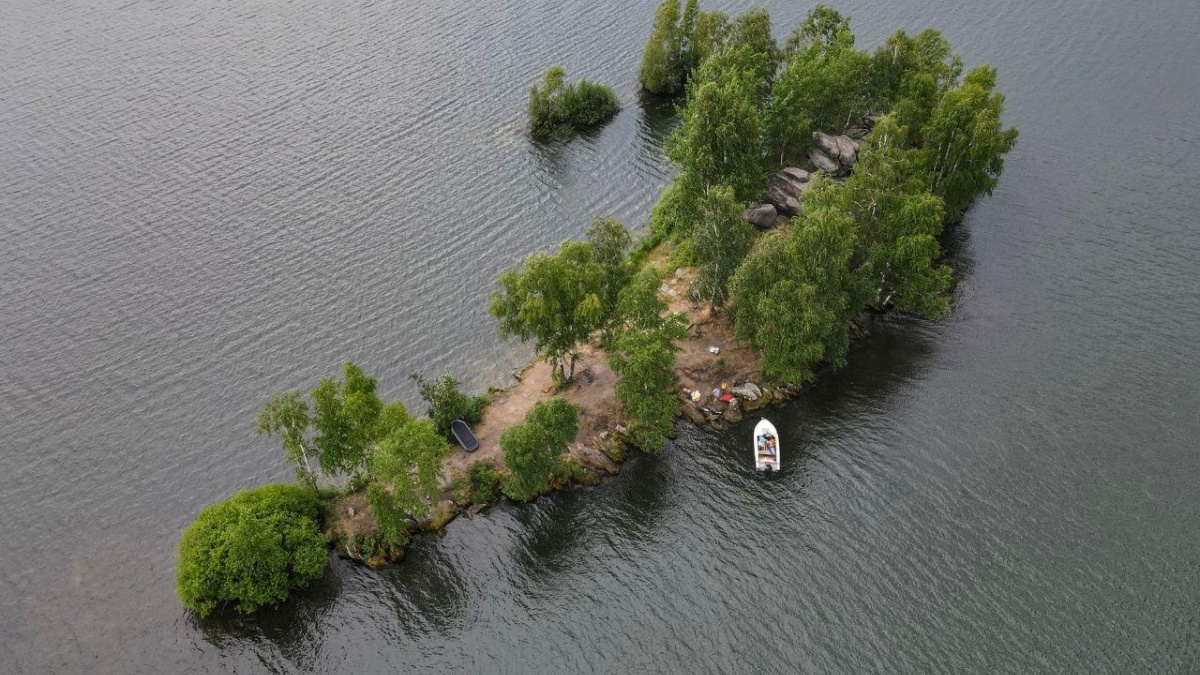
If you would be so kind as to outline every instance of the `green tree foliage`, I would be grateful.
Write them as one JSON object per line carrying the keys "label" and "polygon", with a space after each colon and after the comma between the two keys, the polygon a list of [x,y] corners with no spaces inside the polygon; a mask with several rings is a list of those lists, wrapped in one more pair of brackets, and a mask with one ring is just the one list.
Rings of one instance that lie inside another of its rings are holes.
{"label": "green tree foliage", "polygon": [[855,266],[865,282],[873,287],[873,304],[883,307],[893,303],[901,310],[933,316],[943,315],[949,308],[944,294],[952,281],[949,269],[936,263],[942,253],[936,237],[941,233],[944,211],[942,200],[929,192],[926,179],[920,168],[918,151],[908,148],[904,129],[888,116],[880,121],[866,140],[853,173],[845,185],[827,185],[809,192],[806,198],[806,208],[827,208],[850,215],[854,219],[859,245]]}
{"label": "green tree foliage", "polygon": [[555,369],[560,382],[570,381],[574,373],[576,346],[602,325],[605,316],[604,303],[604,270],[594,259],[592,243],[566,241],[556,254],[537,253],[529,256],[520,269],[508,269],[499,276],[497,291],[493,292],[490,311],[499,321],[499,331],[502,338],[516,337],[523,341],[534,340],[537,353],[548,360]]}
{"label": "green tree foliage", "polygon": [[771,21],[768,11],[761,7],[752,7],[737,17],[731,26],[728,46],[735,52],[741,52],[746,55],[744,63],[750,65],[756,76],[757,90],[764,94],[768,89],[780,62],[781,53],[771,31]]}
{"label": "green tree foliage", "polygon": [[605,313],[609,319],[605,324],[610,324],[620,291],[628,282],[634,271],[627,254],[632,243],[632,239],[627,229],[617,220],[610,218],[596,218],[592,223],[587,233],[587,240],[592,246],[593,258],[603,271],[602,292]]}
{"label": "green tree foliage", "polygon": [[931,107],[941,93],[954,86],[962,71],[962,59],[953,53],[949,44],[939,32],[933,29],[925,29],[914,37],[901,30],[891,36],[874,54],[871,61],[870,101],[873,111],[891,111],[903,99],[909,99],[907,116],[903,124],[919,130],[920,119],[927,116],[928,110],[922,103]]}
{"label": "green tree foliage", "polygon": [[648,267],[638,273],[622,292],[618,304],[621,323],[608,352],[610,365],[618,376],[615,393],[629,423],[631,440],[646,452],[661,450],[672,430],[678,407],[674,386],[675,378],[673,370],[678,341],[686,337],[686,316],[677,314],[666,315],[667,306],[657,295],[663,278],[652,268]]}
{"label": "green tree foliage", "polygon": [[257,432],[269,436],[278,436],[289,461],[299,478],[316,491],[316,473],[309,456],[310,448],[313,444],[308,438],[308,431],[311,423],[308,406],[299,391],[290,391],[282,394],[273,395],[269,401],[263,405],[258,414]]}
{"label": "green tree foliage", "polygon": [[[668,157],[681,166],[676,182],[674,198],[680,206],[696,200],[714,185],[726,185],[733,189],[735,199],[740,202],[750,201],[761,193],[768,167],[758,142],[762,126],[757,104],[759,83],[754,68],[755,56],[747,47],[726,47],[706,60],[687,87],[687,104],[682,112],[680,125],[667,140],[665,148]],[[684,223],[676,222],[666,229],[674,230]]]}
{"label": "green tree foliage", "polygon": [[472,463],[467,469],[467,479],[471,489],[471,501],[476,504],[492,503],[500,497],[500,489],[504,476],[489,463],[481,460]]}
{"label": "green tree foliage", "polygon": [[788,57],[805,51],[815,46],[819,48],[829,48],[835,45],[853,47],[854,37],[851,31],[849,18],[843,16],[834,9],[819,3],[793,31],[786,44],[784,51]]}
{"label": "green tree foliage", "polygon": [[367,499],[373,516],[385,541],[392,546],[404,546],[408,540],[408,525],[410,520],[427,516],[440,491],[439,478],[443,461],[450,451],[447,441],[436,429],[432,421],[425,419],[412,419],[379,442],[370,456],[368,466],[372,481],[368,488]]}
{"label": "green tree foliage", "polygon": [[729,41],[732,30],[732,26],[727,15],[719,11],[702,11],[697,15],[694,32],[691,34],[689,60],[689,74],[694,71],[712,54],[718,51]]}
{"label": "green tree foliage", "polygon": [[646,266],[635,274],[621,291],[618,298],[616,313],[616,325],[619,330],[637,329],[642,330],[654,330],[662,324],[663,314],[668,307],[657,294],[663,281],[662,275],[652,266]]}
{"label": "green tree foliage", "polygon": [[1001,118],[1004,107],[1004,95],[994,91],[996,71],[988,66],[982,66],[969,72],[960,87],[948,90],[944,93],[923,129],[923,163],[930,175],[933,193],[945,201],[948,222],[958,222],[974,199],[981,194],[991,194],[1003,170],[1003,156],[1014,147],[1018,134],[1016,128],[1002,129]]}
{"label": "green tree foliage", "polygon": [[560,396],[535,404],[522,423],[505,430],[501,435],[500,442],[505,464],[509,469],[502,486],[503,494],[517,501],[527,501],[549,490],[551,481],[564,468],[561,456],[578,433],[578,407]]}
{"label": "green tree foliage", "polygon": [[223,602],[235,603],[240,612],[250,613],[261,606],[286,601],[292,588],[302,588],[323,575],[327,562],[326,546],[318,527],[319,505],[314,491],[297,485],[274,484],[239,492],[231,498],[209,505],[182,534],[176,573],[177,593],[185,607],[204,617]]}
{"label": "green tree foliage", "polygon": [[[643,88],[652,93],[663,95],[675,95],[683,92],[686,84],[694,72],[709,56],[723,47],[736,33],[746,45],[759,50],[768,58],[760,63],[764,71],[773,55],[766,42],[770,39],[769,17],[765,17],[765,35],[763,29],[764,10],[749,13],[735,25],[724,13],[716,11],[700,11],[697,0],[687,0],[681,16],[679,0],[665,0],[656,11],[655,21],[644,51],[639,76]],[[774,47],[773,39],[768,45]]]}
{"label": "green tree foliage", "polygon": [[812,144],[813,134],[818,131],[837,133],[866,112],[870,60],[867,55],[853,48],[853,35],[844,30],[833,35],[829,42],[816,41],[791,56],[774,82],[771,100],[766,113],[767,144],[773,158],[783,165],[790,159],[802,157]]}
{"label": "green tree foliage", "polygon": [[680,7],[679,0],[665,0],[657,9],[651,34],[644,51],[639,77],[642,86],[648,91],[659,94],[673,94],[681,90],[684,83],[685,73],[683,65],[684,45],[684,37],[680,22]]}
{"label": "green tree foliage", "polygon": [[311,393],[313,426],[320,432],[314,441],[322,470],[327,474],[350,473],[360,468],[365,461],[367,450],[380,436],[381,428],[379,424],[383,406],[376,392],[376,379],[365,374],[355,363],[347,361],[343,366],[343,381],[323,377]]}
{"label": "green tree foliage", "polygon": [[390,434],[404,425],[411,419],[406,408],[403,403],[397,402],[391,402],[384,405],[380,414],[379,421],[379,429],[378,438],[385,438]]}
{"label": "green tree foliage", "polygon": [[687,0],[683,12],[678,29],[680,44],[679,69],[683,72],[681,85],[685,83],[688,76],[695,66],[695,46],[694,42],[697,24],[701,13],[698,4],[698,0]]}
{"label": "green tree foliage", "polygon": [[483,411],[487,401],[485,396],[470,397],[459,390],[460,381],[449,373],[445,373],[433,381],[427,380],[419,373],[413,373],[409,376],[418,386],[419,395],[427,404],[426,414],[432,421],[437,434],[447,439],[452,439],[451,425],[454,420],[460,419],[469,424],[476,424],[481,420]]}
{"label": "green tree foliage", "polygon": [[768,235],[739,268],[731,283],[734,322],[737,333],[762,352],[762,373],[781,381],[801,383],[812,378],[814,368],[821,363],[843,366],[850,339],[850,321],[860,312],[864,302],[861,278],[852,266],[857,247],[854,222],[849,215],[833,209],[813,209],[806,206],[804,214],[795,219],[792,232],[778,231]]}
{"label": "green tree foliage", "polygon": [[697,190],[694,177],[684,172],[666,187],[651,212],[650,229],[654,237],[660,239],[685,235],[690,231],[695,218],[695,200],[691,197]]}
{"label": "green tree foliage", "polygon": [[[403,404],[396,402],[383,405],[376,392],[376,381],[351,361],[343,364],[343,381],[324,377],[310,393],[311,405],[297,390],[274,396],[260,408],[257,421],[257,431],[261,434],[279,437],[284,450],[298,477],[316,490],[317,469],[313,465],[314,457],[321,472],[327,475],[357,472],[363,468],[369,450],[378,440],[404,424],[410,418]],[[319,435],[311,437],[315,430]]]}
{"label": "green tree foliage", "polygon": [[728,187],[718,185],[710,188],[702,196],[698,206],[699,218],[692,236],[692,251],[699,268],[694,288],[698,296],[708,301],[713,309],[721,307],[726,300],[729,280],[752,246],[754,239],[754,228],[742,218],[742,208]]}
{"label": "green tree foliage", "polygon": [[568,138],[577,131],[603,123],[615,115],[620,109],[620,101],[612,88],[583,79],[577,83],[566,83],[564,70],[556,65],[546,71],[541,86],[531,86],[528,110],[531,133],[536,139]]}

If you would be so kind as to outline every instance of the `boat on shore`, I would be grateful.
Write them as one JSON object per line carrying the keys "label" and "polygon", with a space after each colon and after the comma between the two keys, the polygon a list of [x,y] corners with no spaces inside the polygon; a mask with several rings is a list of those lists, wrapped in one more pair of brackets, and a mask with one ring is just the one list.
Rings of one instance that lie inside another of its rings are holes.
{"label": "boat on shore", "polygon": [[469,453],[476,451],[479,447],[479,443],[477,439],[466,422],[462,420],[454,420],[451,424],[451,431],[456,440],[465,451]]}
{"label": "boat on shore", "polygon": [[753,450],[756,469],[762,471],[778,471],[781,465],[780,446],[777,430],[770,421],[764,418],[758,422],[754,429],[753,438]]}

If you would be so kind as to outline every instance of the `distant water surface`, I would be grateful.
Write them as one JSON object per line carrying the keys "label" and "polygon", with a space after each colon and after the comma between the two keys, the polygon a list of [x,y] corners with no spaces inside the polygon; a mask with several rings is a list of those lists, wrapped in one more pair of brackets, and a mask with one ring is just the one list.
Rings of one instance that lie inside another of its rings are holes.
{"label": "distant water surface", "polygon": [[[421,538],[404,563],[378,573],[335,560],[326,578],[298,600],[248,619],[194,620],[173,597],[174,551],[180,531],[207,502],[290,474],[275,446],[253,435],[253,411],[272,392],[309,386],[350,358],[378,377],[385,396],[416,404],[408,373],[456,371],[475,389],[502,385],[530,351],[498,342],[485,297],[501,268],[584,232],[593,215],[611,215],[639,228],[670,173],[660,148],[675,119],[670,104],[642,104],[635,75],[656,3],[534,2],[65,2],[7,0],[0,23],[0,440],[0,672],[27,673],[665,672],[676,673],[1200,673],[1200,339],[1200,147],[1195,114],[1200,108],[1200,5],[1182,0],[1014,3],[950,0],[839,3],[867,47],[897,28],[940,27],[969,64],[994,64],[1021,140],[995,197],[981,201],[947,243],[960,279],[951,317],[935,322],[890,318],[853,351],[850,366],[773,413],[787,453],[781,475],[754,476],[745,453],[750,424],[722,433],[687,429],[659,456],[635,460],[611,483],[453,523],[444,539]],[[564,145],[535,146],[522,131],[526,89],[554,63],[617,88],[625,109],[609,126]],[[808,5],[768,2],[781,38]]]}

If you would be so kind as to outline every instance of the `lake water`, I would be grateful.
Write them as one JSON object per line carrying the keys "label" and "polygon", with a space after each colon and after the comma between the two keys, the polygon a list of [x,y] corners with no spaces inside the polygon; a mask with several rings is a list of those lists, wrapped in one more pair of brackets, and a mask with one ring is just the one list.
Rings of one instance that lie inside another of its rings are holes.
{"label": "lake water", "polygon": [[[455,370],[475,389],[501,384],[530,352],[497,340],[485,297],[501,268],[583,232],[596,214],[641,226],[669,175],[660,144],[674,122],[671,106],[640,103],[635,74],[655,2],[216,2],[5,0],[0,32],[0,527],[0,673],[496,672],[1200,673],[1200,339],[1200,131],[1200,5],[1191,0],[1010,3],[975,0],[842,2],[863,45],[874,46],[895,28],[940,27],[969,64],[994,64],[1021,138],[995,196],[979,202],[947,244],[959,276],[952,315],[938,322],[890,318],[854,349],[849,366],[774,413],[787,453],[780,475],[755,476],[745,456],[749,425],[721,433],[687,428],[661,455],[634,460],[614,482],[452,523],[445,537],[419,539],[405,562],[379,573],[335,560],[324,581],[295,601],[247,619],[194,620],[173,597],[174,551],[180,531],[207,502],[290,474],[274,444],[253,434],[253,411],[271,392],[309,386],[350,358],[378,377],[385,395],[415,403],[408,373]],[[535,147],[522,132],[526,88],[553,64],[617,87],[625,109],[609,126],[564,146]],[[781,37],[809,6],[769,2]]]}

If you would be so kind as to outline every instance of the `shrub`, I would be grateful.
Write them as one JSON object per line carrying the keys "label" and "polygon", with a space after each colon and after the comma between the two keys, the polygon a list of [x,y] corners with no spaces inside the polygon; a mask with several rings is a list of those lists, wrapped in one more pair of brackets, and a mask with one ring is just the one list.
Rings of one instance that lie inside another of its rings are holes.
{"label": "shrub", "polygon": [[477,461],[468,466],[467,481],[471,491],[471,502],[478,504],[492,503],[500,497],[500,485],[503,478],[502,474],[486,461]]}
{"label": "shrub", "polygon": [[325,542],[318,528],[319,507],[316,492],[298,485],[274,484],[239,492],[231,498],[208,505],[182,534],[176,575],[177,593],[185,607],[205,616],[223,602],[235,603],[240,611],[250,613],[263,605],[286,601],[292,588],[302,588],[323,575],[327,562]]}
{"label": "shrub", "polygon": [[488,399],[482,396],[471,397],[459,391],[460,382],[452,375],[448,373],[441,375],[437,380],[429,381],[419,374],[414,373],[409,376],[417,383],[420,396],[428,405],[427,414],[433,422],[436,432],[452,441],[451,424],[455,419],[461,419],[469,424],[476,424],[481,420],[483,411]]}

